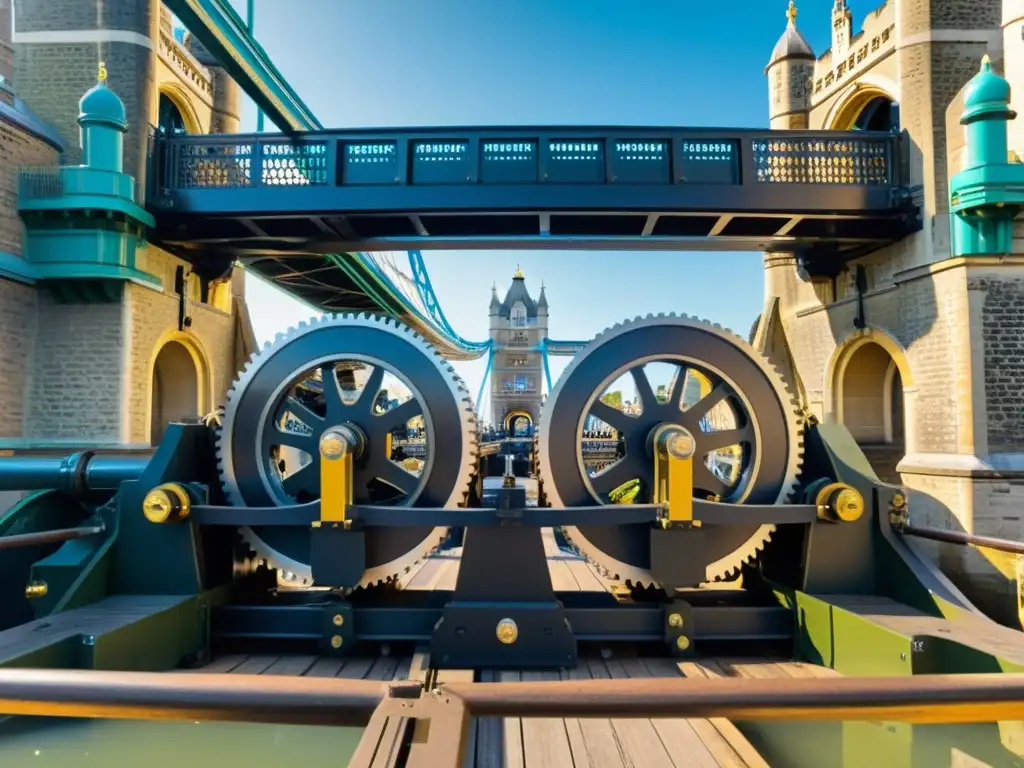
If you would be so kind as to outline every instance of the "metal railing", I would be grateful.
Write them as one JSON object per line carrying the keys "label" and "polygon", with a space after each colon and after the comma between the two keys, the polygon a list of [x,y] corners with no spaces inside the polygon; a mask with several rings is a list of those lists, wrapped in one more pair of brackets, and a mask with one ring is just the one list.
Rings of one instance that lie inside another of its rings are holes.
{"label": "metal railing", "polygon": [[343,187],[372,185],[560,183],[700,185],[821,184],[864,186],[900,186],[900,136],[888,133],[831,131],[759,131],[735,129],[581,127],[429,128],[382,131],[320,131],[297,134],[253,134],[162,137],[161,189],[317,186]]}
{"label": "metal railing", "polygon": [[1024,719],[1024,674],[941,675],[877,678],[746,679],[649,679],[495,683],[450,683],[426,693],[418,682],[391,683],[327,678],[103,672],[54,670],[0,669],[0,713],[15,715],[167,720],[233,721],[370,727],[350,766],[369,765],[366,754],[375,752],[382,726],[390,717],[406,722],[430,719],[431,725],[405,764],[410,767],[451,768],[462,765],[469,717],[667,718],[718,717],[746,721],[761,720],[792,721],[894,720],[912,723],[982,723]]}

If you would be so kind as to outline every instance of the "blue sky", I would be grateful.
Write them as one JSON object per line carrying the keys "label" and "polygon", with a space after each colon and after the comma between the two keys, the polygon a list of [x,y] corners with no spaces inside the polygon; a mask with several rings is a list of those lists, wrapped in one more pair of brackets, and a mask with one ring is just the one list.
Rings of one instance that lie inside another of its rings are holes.
{"label": "blue sky", "polygon": [[[337,128],[387,126],[596,124],[670,126],[766,127],[768,98],[763,68],[786,23],[786,0],[721,0],[715,4],[676,0],[517,0],[501,3],[476,0],[324,0],[256,0],[256,38],[324,125]],[[662,312],[686,313],[718,322],[745,336],[764,301],[760,253],[526,252],[427,251],[424,256],[438,297],[454,329],[464,337],[476,340],[487,336],[487,309],[492,281],[503,294],[520,264],[534,296],[543,280],[551,307],[551,337],[584,340],[626,317]],[[310,310],[265,284],[249,280],[248,299],[257,337],[262,341],[310,316]],[[830,1],[806,0],[799,4],[798,26],[818,54],[830,46]],[[484,361],[456,364],[475,395],[485,368]],[[878,1],[850,0],[856,30]],[[255,107],[246,101],[242,130],[255,130]],[[556,378],[568,360],[552,358],[552,374]],[[246,0],[231,0],[244,18]]]}

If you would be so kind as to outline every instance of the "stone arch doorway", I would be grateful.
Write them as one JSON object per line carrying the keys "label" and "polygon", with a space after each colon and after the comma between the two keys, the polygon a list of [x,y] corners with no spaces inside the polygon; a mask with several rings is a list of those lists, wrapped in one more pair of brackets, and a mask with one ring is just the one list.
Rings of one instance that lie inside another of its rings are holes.
{"label": "stone arch doorway", "polygon": [[202,129],[199,118],[189,100],[188,96],[175,85],[165,83],[160,86],[159,91],[157,123],[158,133],[167,136],[201,133]]}
{"label": "stone arch doorway", "polygon": [[209,411],[208,380],[208,368],[203,352],[187,335],[176,333],[162,339],[152,359],[150,382],[151,391],[150,406],[150,443],[155,446],[160,443],[170,422],[194,421]]}
{"label": "stone arch doorway", "polygon": [[898,111],[894,98],[882,88],[872,84],[857,84],[837,105],[827,123],[827,127],[834,130],[853,130],[891,132],[899,130]]}
{"label": "stone arch doorway", "polygon": [[505,429],[508,435],[512,437],[528,437],[532,435],[532,417],[528,412],[520,410],[516,410],[508,413],[505,419]]}
{"label": "stone arch doorway", "polygon": [[878,477],[884,482],[899,484],[901,480],[896,467],[906,453],[906,411],[904,399],[904,378],[894,357],[885,346],[868,337],[850,346],[835,373],[834,395],[836,416],[848,429],[864,453]]}

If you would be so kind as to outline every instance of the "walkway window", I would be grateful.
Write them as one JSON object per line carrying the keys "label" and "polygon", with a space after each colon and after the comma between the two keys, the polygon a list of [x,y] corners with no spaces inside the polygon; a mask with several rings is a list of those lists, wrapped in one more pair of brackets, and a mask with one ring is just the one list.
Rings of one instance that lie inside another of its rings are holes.
{"label": "walkway window", "polygon": [[852,126],[853,130],[889,132],[893,130],[898,130],[899,126],[894,124],[894,116],[893,103],[888,99],[880,96],[872,99],[865,105],[858,115]]}

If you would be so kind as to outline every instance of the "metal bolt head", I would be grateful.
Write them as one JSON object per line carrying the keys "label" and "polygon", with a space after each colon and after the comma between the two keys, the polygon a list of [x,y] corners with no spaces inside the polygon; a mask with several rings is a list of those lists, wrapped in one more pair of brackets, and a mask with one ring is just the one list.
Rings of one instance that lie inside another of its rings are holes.
{"label": "metal bolt head", "polygon": [[671,628],[679,628],[683,626],[683,618],[680,613],[671,613],[668,618],[668,626]]}
{"label": "metal bolt head", "polygon": [[44,581],[36,581],[27,585],[25,591],[25,597],[28,599],[34,599],[44,597],[48,591],[48,584]]}
{"label": "metal bolt head", "polygon": [[143,512],[147,520],[154,523],[162,523],[167,521],[173,512],[174,502],[168,491],[161,489],[155,489],[146,496],[143,503]]}
{"label": "metal bolt head", "polygon": [[905,496],[901,493],[895,493],[892,498],[892,506],[896,508],[901,508],[906,505],[906,500]]}
{"label": "metal bolt head", "polygon": [[860,493],[852,488],[846,488],[839,492],[836,497],[834,504],[834,510],[837,515],[842,521],[849,522],[853,522],[860,518],[864,510],[864,504]]}
{"label": "metal bolt head", "polygon": [[684,635],[677,636],[676,645],[679,650],[683,651],[687,650],[690,646],[690,642],[689,638]]}
{"label": "metal bolt head", "polygon": [[343,638],[339,635],[333,635],[330,640],[331,647],[335,649],[339,649],[343,643]]}
{"label": "metal bolt head", "polygon": [[344,623],[344,618],[342,614],[335,614],[332,619],[333,626],[341,627]]}
{"label": "metal bolt head", "polygon": [[499,641],[503,644],[510,645],[516,642],[518,635],[518,628],[515,622],[509,618],[500,620],[496,629],[496,634]]}
{"label": "metal bolt head", "polygon": [[320,441],[320,451],[323,457],[330,459],[335,459],[339,458],[344,454],[346,447],[346,442],[342,434],[336,431],[329,431],[323,435]]}

